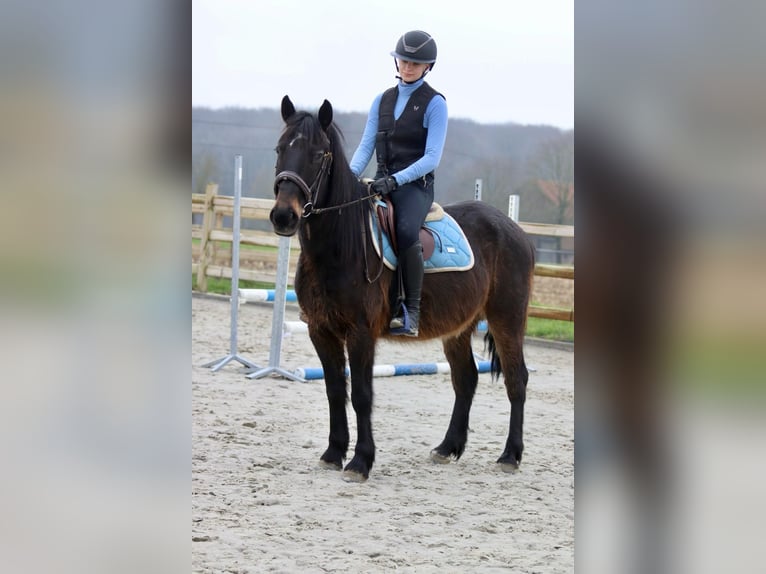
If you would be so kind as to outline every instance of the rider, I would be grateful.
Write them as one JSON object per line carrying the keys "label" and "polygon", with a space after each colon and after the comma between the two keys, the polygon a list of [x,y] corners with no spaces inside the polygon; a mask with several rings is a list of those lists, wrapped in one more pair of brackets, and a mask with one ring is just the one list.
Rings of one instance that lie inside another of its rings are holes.
{"label": "rider", "polygon": [[427,73],[433,69],[438,54],[435,40],[426,32],[415,30],[406,33],[400,37],[393,52],[399,81],[397,85],[378,95],[372,102],[362,139],[350,162],[351,171],[359,178],[375,150],[377,158],[377,172],[371,190],[381,195],[389,195],[394,208],[399,267],[404,288],[406,312],[400,305],[390,323],[391,333],[418,337],[423,268],[422,246],[419,240],[419,231],[434,199],[434,171],[440,162],[446,136],[448,118],[445,97],[433,89],[424,79]]}

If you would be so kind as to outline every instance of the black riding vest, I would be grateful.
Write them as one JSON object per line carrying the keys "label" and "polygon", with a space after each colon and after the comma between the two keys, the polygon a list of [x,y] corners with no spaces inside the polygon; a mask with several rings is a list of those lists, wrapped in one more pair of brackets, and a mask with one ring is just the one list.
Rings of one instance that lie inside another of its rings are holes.
{"label": "black riding vest", "polygon": [[[422,126],[426,110],[432,98],[437,95],[444,97],[425,82],[412,93],[399,119],[394,119],[394,110],[398,94],[398,87],[394,86],[383,93],[379,107],[378,130],[376,136],[377,178],[401,171],[412,164],[424,155],[428,130]],[[425,177],[433,180],[433,171]]]}

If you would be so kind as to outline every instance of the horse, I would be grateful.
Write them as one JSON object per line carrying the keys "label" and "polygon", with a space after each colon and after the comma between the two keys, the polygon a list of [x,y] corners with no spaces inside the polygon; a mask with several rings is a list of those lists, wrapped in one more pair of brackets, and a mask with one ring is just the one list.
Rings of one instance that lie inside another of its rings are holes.
{"label": "horse", "polygon": [[[300,308],[308,324],[308,333],[323,368],[329,409],[329,443],[319,462],[321,466],[342,471],[344,481],[366,482],[376,457],[371,420],[373,401],[373,367],[378,339],[414,340],[389,334],[389,323],[397,291],[396,273],[385,267],[373,250],[373,239],[366,223],[374,210],[374,199],[367,186],[352,173],[343,149],[343,133],[333,121],[332,104],[325,99],[317,114],[296,110],[288,95],[281,101],[281,115],[285,124],[276,148],[275,202],[269,216],[275,234],[286,237],[298,234],[301,250],[293,284]],[[470,271],[427,273],[423,281],[419,340],[440,338],[449,364],[455,397],[450,421],[443,441],[430,452],[430,459],[439,464],[461,459],[467,442],[470,409],[479,379],[471,342],[479,320],[485,319],[488,326],[485,341],[493,381],[502,375],[510,405],[509,431],[505,447],[497,462],[503,471],[516,472],[522,459],[524,410],[528,373],[522,348],[535,263],[534,247],[523,230],[500,210],[479,201],[464,201],[443,207],[459,223],[474,253],[474,264]],[[357,439],[352,460],[343,468],[349,445],[345,351],[348,355],[352,404],[357,418]]]}

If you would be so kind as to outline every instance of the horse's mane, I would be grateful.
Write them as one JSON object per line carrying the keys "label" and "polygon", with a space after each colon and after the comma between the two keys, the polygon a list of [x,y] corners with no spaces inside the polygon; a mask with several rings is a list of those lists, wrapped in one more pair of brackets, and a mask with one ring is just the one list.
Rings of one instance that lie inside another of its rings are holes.
{"label": "horse's mane", "polygon": [[[325,132],[321,127],[317,118],[308,112],[298,111],[290,118],[285,130],[285,134],[294,127],[313,144],[319,144],[326,137],[329,141],[333,160],[324,197],[317,197],[317,208],[337,205],[359,199],[366,190],[351,170],[343,145],[345,140],[342,131],[333,121]],[[362,253],[364,237],[362,233],[362,223],[371,209],[370,202],[364,201],[344,208],[336,212],[331,212],[313,216],[306,221],[310,222],[314,218],[321,218],[322,229],[326,231],[335,243],[336,255],[343,261],[357,261],[362,259]]]}

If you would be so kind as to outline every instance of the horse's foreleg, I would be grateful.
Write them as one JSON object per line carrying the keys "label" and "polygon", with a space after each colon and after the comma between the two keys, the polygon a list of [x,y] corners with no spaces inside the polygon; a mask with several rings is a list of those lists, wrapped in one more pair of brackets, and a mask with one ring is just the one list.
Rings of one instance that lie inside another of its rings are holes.
{"label": "horse's foreleg", "polygon": [[375,459],[375,447],[372,430],[371,415],[373,400],[372,374],[374,360],[375,340],[369,332],[355,334],[347,340],[351,379],[351,393],[352,403],[357,419],[357,439],[354,456],[345,468],[344,473],[344,479],[351,481],[360,482],[367,479]]}
{"label": "horse's foreleg", "polygon": [[431,453],[431,458],[434,462],[446,463],[453,459],[459,459],[464,451],[467,440],[470,410],[478,381],[478,374],[471,347],[471,332],[466,332],[456,337],[445,340],[443,344],[445,355],[450,365],[452,383],[455,394],[455,400],[449,426],[444,439]]}
{"label": "horse's foreleg", "polygon": [[349,434],[346,410],[347,392],[346,388],[345,361],[342,341],[333,335],[325,331],[309,329],[309,333],[322,365],[329,408],[329,419],[330,427],[328,448],[320,458],[320,464],[325,467],[337,470],[341,470],[349,446]]}

